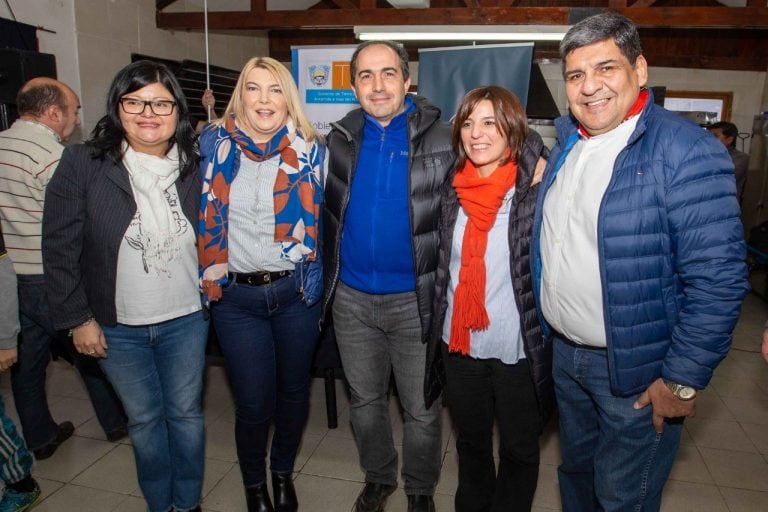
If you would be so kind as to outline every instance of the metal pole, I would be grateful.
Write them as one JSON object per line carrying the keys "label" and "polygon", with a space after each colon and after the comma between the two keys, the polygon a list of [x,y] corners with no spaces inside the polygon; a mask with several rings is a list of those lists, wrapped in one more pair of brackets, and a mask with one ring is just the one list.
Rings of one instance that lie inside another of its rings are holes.
{"label": "metal pole", "polygon": [[[208,28],[208,17],[207,0],[204,0],[204,21],[205,43],[205,51],[206,73],[206,89],[210,89],[209,51]],[[207,105],[206,109],[207,113],[207,119],[209,123],[211,120],[211,107]]]}

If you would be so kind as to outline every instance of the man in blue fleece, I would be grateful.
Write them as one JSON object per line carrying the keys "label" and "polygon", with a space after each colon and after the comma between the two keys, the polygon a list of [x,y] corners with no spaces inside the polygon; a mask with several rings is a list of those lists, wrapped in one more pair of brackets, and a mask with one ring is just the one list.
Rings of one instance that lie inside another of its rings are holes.
{"label": "man in blue fleece", "polygon": [[334,124],[328,136],[329,162],[324,209],[325,275],[324,312],[331,310],[344,371],[351,390],[351,421],[367,482],[356,502],[356,512],[382,512],[388,497],[396,489],[398,461],[391,430],[388,394],[390,379],[393,373],[404,417],[402,473],[410,512],[434,511],[433,495],[441,468],[440,407],[425,384],[426,342],[429,336],[438,252],[439,191],[455,162],[450,141],[450,126],[440,121],[440,111],[421,97],[406,95],[410,84],[407,54],[397,43],[377,41],[359,44],[351,60],[351,85],[361,106]]}
{"label": "man in blue fleece", "polygon": [[539,192],[531,253],[537,302],[553,341],[553,375],[560,420],[561,464],[558,471],[563,511],[652,511],[660,509],[661,493],[679,445],[683,418],[694,414],[697,392],[707,385],[717,364],[726,356],[743,297],[747,291],[744,242],[732,162],[721,144],[698,126],[656,105],[647,84],[648,70],[635,24],[617,13],[607,12],[584,19],[569,30],[559,47],[570,114],[556,120],[557,138]]}

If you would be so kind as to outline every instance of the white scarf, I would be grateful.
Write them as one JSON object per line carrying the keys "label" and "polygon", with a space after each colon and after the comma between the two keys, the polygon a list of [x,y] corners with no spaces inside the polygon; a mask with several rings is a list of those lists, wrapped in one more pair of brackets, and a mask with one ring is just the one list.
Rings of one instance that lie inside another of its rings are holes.
{"label": "white scarf", "polygon": [[162,158],[135,151],[124,141],[123,146],[123,162],[129,174],[140,220],[140,230],[142,235],[143,257],[146,265],[160,271],[167,271],[168,263],[179,257],[178,226],[164,192],[175,183],[180,173],[178,151],[176,145],[171,148],[166,157]]}

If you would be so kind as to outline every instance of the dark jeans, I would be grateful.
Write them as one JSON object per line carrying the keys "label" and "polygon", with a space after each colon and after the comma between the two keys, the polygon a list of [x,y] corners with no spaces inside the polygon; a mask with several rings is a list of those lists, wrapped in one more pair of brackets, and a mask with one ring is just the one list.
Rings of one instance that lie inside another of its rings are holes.
{"label": "dark jeans", "polygon": [[[446,397],[457,433],[456,445],[459,458],[458,488],[455,497],[455,511],[460,512],[489,512],[530,511],[537,485],[539,462],[539,433],[541,429],[541,419],[528,361],[524,358],[515,364],[506,364],[497,359],[477,359],[454,353],[449,355],[446,343],[441,343],[446,374]],[[492,442],[494,421],[497,421],[500,438],[498,473],[495,468]]]}
{"label": "dark jeans", "polygon": [[398,460],[392,436],[388,393],[391,376],[394,375],[404,420],[403,441],[403,474],[406,494],[432,495],[440,474],[441,452],[441,428],[439,399],[428,410],[425,406],[424,389],[426,346],[422,342],[421,327],[415,292],[381,295],[373,295],[355,290],[339,282],[333,306],[334,325],[343,367],[351,392],[351,420],[360,457],[360,462],[366,473],[366,482],[396,485]]}
{"label": "dark jeans", "polygon": [[[18,275],[18,287],[21,333],[18,349],[18,361],[12,368],[12,390],[25,441],[31,451],[43,447],[56,437],[58,426],[51,416],[45,391],[46,370],[50,359],[51,344],[57,334],[51,322],[43,275]],[[120,401],[94,358],[81,355],[75,352],[70,340],[63,342],[68,348],[86,386],[99,422],[105,432],[111,432],[126,427],[127,420]]]}
{"label": "dark jeans", "polygon": [[277,473],[288,473],[292,471],[303,431],[308,417],[310,373],[313,355],[319,335],[320,303],[307,307],[296,290],[293,277],[289,276],[262,286],[233,283],[224,289],[221,301],[212,304],[213,320],[220,346],[225,357],[236,404],[235,437],[239,462],[245,487],[254,487],[266,481],[265,463],[269,430],[273,420],[275,425],[270,452],[270,470]]}
{"label": "dark jeans", "polygon": [[557,470],[562,504],[564,512],[577,512],[594,510],[647,512],[659,510],[662,490],[670,472],[679,445],[683,421],[666,422],[662,434],[656,433],[652,423],[651,405],[639,410],[632,408],[639,395],[624,397],[614,395],[610,389],[607,354],[606,350],[575,347],[556,336],[554,342],[553,375],[560,419],[560,440],[562,463]]}

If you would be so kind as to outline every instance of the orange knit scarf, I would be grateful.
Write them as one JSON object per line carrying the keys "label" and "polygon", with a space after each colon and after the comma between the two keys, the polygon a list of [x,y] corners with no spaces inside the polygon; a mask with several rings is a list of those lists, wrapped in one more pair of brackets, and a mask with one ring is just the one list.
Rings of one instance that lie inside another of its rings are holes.
{"label": "orange knit scarf", "polygon": [[456,173],[453,184],[462,207],[468,218],[463,237],[459,277],[453,300],[453,310],[449,346],[449,352],[458,352],[463,355],[470,354],[470,330],[477,331],[486,329],[490,323],[485,306],[486,278],[486,269],[484,259],[488,238],[488,233],[493,226],[504,197],[514,184],[517,173],[517,162],[511,162],[499,167],[489,177],[481,177],[473,164],[468,160],[463,169]]}

